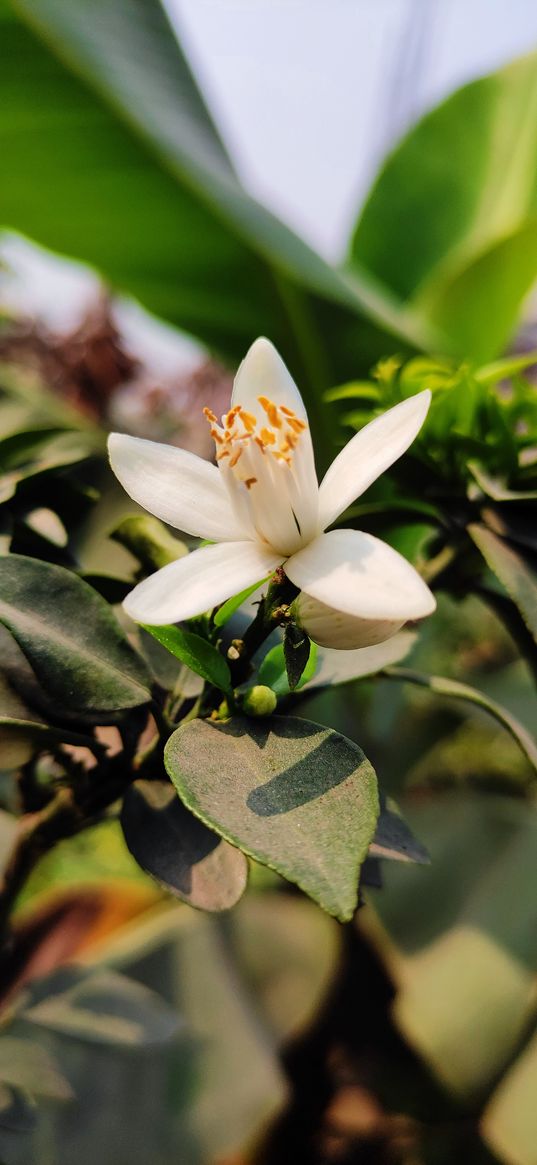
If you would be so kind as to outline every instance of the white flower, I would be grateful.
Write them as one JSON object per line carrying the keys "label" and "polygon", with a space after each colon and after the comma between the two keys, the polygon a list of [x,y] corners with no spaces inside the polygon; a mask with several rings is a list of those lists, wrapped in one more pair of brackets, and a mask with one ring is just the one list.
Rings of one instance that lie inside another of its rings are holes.
{"label": "white flower", "polygon": [[285,365],[270,342],[262,338],[253,343],[236,376],[230,410],[219,425],[215,416],[205,409],[216,445],[216,467],[184,450],[116,433],[108,438],[111,466],[128,494],[144,508],[177,529],[217,544],[197,549],[141,582],[127,597],[123,606],[136,622],[160,625],[177,622],[204,612],[284,566],[287,576],[301,591],[297,604],[298,617],[312,637],[324,645],[353,648],[380,642],[395,633],[406,621],[422,618],[435,610],[435,598],[414,568],[391,547],[369,534],[349,529],[325,530],[407,449],[422,426],[431,396],[426,390],[400,403],[359,431],[334,460],[319,487],[316,475],[311,438],[304,403]]}

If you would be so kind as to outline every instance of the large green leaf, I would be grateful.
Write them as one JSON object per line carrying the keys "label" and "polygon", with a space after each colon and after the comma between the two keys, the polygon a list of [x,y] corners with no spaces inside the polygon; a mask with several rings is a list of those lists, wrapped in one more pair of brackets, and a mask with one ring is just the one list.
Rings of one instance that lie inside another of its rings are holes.
{"label": "large green leaf", "polygon": [[[0,194],[0,220],[50,247],[95,265],[114,285],[138,297],[151,310],[185,328],[236,361],[256,335],[268,332],[316,400],[315,391],[368,367],[384,348],[424,342],[424,332],[391,295],[380,292],[372,278],[337,272],[241,188],[158,0],[13,0],[0,0],[0,146],[6,178]],[[312,409],[321,445],[326,431]],[[326,343],[319,342],[319,329],[325,331]]]}
{"label": "large green leaf", "polygon": [[339,734],[308,721],[275,716],[265,723],[238,717],[221,724],[196,719],[177,729],[166,745],[164,764],[182,800],[201,820],[250,855],[296,883],[330,913],[344,921],[352,917],[357,901],[359,871],[373,836],[378,815],[378,799],[375,772],[358,746]]}
{"label": "large green leaf", "polygon": [[131,647],[108,605],[82,580],[60,567],[18,555],[10,555],[0,559],[0,622],[12,633],[47,693],[58,702],[57,713],[61,717],[62,708],[81,714],[101,712],[107,714],[148,702],[150,698],[149,678],[144,662]]}
{"label": "large green leaf", "polygon": [[522,301],[537,275],[537,54],[531,54],[488,76],[466,85],[421,120],[390,156],[380,172],[355,230],[350,261],[366,268],[402,299],[414,304],[433,323],[441,328],[454,352],[486,359],[500,351],[514,328]]}

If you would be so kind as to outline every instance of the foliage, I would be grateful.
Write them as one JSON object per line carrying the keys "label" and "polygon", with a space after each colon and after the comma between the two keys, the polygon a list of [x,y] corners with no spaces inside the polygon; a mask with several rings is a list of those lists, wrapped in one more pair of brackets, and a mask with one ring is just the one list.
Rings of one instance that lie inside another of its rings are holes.
{"label": "foliage", "polygon": [[[473,1124],[471,1149],[513,1165],[533,1165],[532,1091],[535,1075],[535,918],[527,887],[535,854],[534,786],[537,764],[530,671],[537,675],[537,413],[532,352],[505,353],[536,271],[536,61],[534,55],[465,88],[424,118],[388,159],[366,202],[343,270],[324,262],[243,190],[158,0],[1,0],[0,141],[7,178],[0,193],[1,221],[59,251],[91,263],[111,285],[192,334],[234,364],[258,332],[270,333],[305,389],[321,467],[342,438],[425,387],[433,392],[429,417],[410,453],[348,511],[344,521],[385,539],[414,563],[439,598],[439,612],[421,632],[409,627],[378,647],[345,652],[316,647],[294,622],[295,590],[281,572],[181,626],[133,628],[117,606],[134,582],[186,555],[188,547],[158,521],[125,510],[104,464],[104,434],[33,377],[7,365],[0,370],[0,681],[2,928],[6,1032],[0,1041],[0,1156],[18,1141],[24,1160],[53,1144],[51,1161],[96,1159],[68,1116],[72,1096],[112,1160],[147,1160],[141,1128],[162,1122],[162,1162],[174,1159],[178,1142],[188,1165],[234,1153],[286,1100],[277,1047],[312,1018],[333,976],[341,940],[334,918],[348,922],[348,944],[360,929],[391,976],[397,992],[387,1048],[404,1039],[411,1050],[390,1111],[416,1116],[418,1093],[434,1097],[445,1126]],[[27,946],[57,935],[54,911],[82,910],[85,889],[101,912],[93,937],[70,939],[58,962],[78,958],[76,969],[26,961]],[[418,1160],[438,1163],[444,1150],[425,1128]],[[79,1043],[91,1063],[95,1093],[87,1096]],[[105,573],[93,565],[94,542],[104,547]],[[101,1110],[114,1133],[95,1132]],[[46,1120],[34,1097],[57,1106]],[[457,1136],[447,1131],[448,1153],[458,1152]],[[116,1095],[127,1140],[119,1140]],[[140,1104],[129,1125],[134,1088]]]}

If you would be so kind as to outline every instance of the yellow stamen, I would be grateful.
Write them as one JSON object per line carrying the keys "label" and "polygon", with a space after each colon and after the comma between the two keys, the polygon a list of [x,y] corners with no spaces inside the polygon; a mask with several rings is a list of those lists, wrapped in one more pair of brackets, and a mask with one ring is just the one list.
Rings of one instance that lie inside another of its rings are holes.
{"label": "yellow stamen", "polygon": [[218,423],[218,419],[212,410],[208,407],[204,407],[202,411],[206,418],[213,424]]}
{"label": "yellow stamen", "polygon": [[281,428],[282,422],[278,414],[277,406],[265,396],[259,396],[258,400],[267,415],[272,426],[277,429]]}
{"label": "yellow stamen", "polygon": [[262,428],[260,432],[259,437],[261,441],[265,445],[271,445],[275,444],[276,440],[275,434],[267,428]]}
{"label": "yellow stamen", "polygon": [[242,453],[242,446],[238,446],[235,450],[233,454],[230,459],[229,465],[231,469],[236,465]]}
{"label": "yellow stamen", "polygon": [[241,409],[239,413],[240,418],[247,432],[250,434],[254,433],[257,425],[256,417],[246,411]]}

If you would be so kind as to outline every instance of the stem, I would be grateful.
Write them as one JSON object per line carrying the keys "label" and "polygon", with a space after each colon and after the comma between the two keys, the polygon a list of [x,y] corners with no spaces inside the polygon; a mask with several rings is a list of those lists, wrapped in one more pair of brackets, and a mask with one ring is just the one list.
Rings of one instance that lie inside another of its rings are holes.
{"label": "stem", "polygon": [[287,621],[289,617],[289,607],[299,590],[286,577],[283,568],[279,568],[275,573],[266,595],[260,602],[254,619],[243,636],[239,658],[229,662],[233,686],[237,687],[247,678],[251,669],[251,661],[259,648],[277,626]]}

